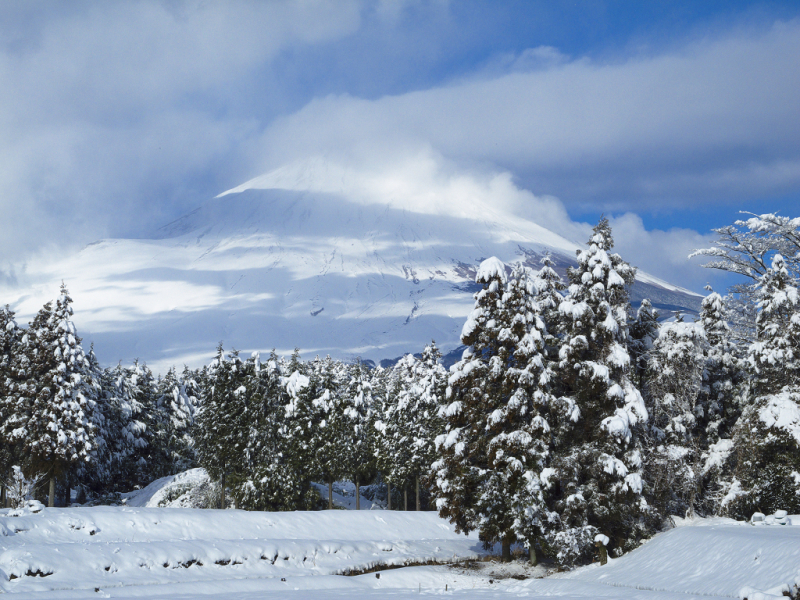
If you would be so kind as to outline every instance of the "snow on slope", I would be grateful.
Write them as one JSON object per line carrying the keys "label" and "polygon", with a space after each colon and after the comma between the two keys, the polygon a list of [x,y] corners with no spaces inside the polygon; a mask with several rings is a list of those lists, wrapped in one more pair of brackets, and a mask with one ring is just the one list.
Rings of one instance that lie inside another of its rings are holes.
{"label": "snow on slope", "polygon": [[383,511],[338,511],[279,513],[158,508],[96,507],[92,508],[48,509],[19,517],[2,517],[8,510],[0,510],[3,534],[0,555],[0,591],[11,593],[126,586],[265,578],[324,576],[382,565],[395,565],[432,560],[446,561],[458,558],[475,558],[481,553],[478,539],[455,534],[453,527],[433,513],[406,513]]}
{"label": "snow on slope", "polygon": [[266,598],[402,598],[447,594],[462,598],[558,597],[669,600],[700,598],[738,598],[744,586],[766,590],[797,581],[800,570],[800,526],[755,527],[726,520],[704,520],[660,534],[635,551],[604,566],[596,564],[545,579],[519,581],[465,568],[414,567],[352,577],[334,575],[352,569],[430,559],[452,560],[481,554],[479,541],[455,534],[451,526],[431,513],[328,511],[313,513],[265,513],[161,508],[100,507],[80,509],[45,509],[38,513],[9,518],[9,510],[0,510],[0,590],[20,598],[183,598],[255,599]]}
{"label": "snow on slope", "polygon": [[[418,351],[433,338],[445,352],[458,346],[461,327],[472,306],[473,270],[485,257],[496,256],[506,262],[524,259],[535,265],[542,254],[550,250],[562,266],[573,260],[578,245],[515,213],[513,208],[493,199],[491,187],[481,194],[457,183],[436,192],[408,188],[402,180],[389,186],[362,180],[341,190],[315,183],[312,173],[283,172],[256,180],[211,201],[160,230],[152,239],[110,239],[94,243],[75,255],[29,261],[16,284],[0,284],[2,300],[11,304],[23,323],[57,292],[61,280],[66,282],[75,301],[75,323],[87,342],[94,341],[97,355],[104,364],[141,358],[162,374],[170,365],[199,365],[209,362],[219,341],[243,351],[276,349],[285,354],[300,346],[305,357],[328,354],[340,358],[360,357],[377,361]],[[641,274],[647,294],[665,304],[697,301],[679,289]]]}

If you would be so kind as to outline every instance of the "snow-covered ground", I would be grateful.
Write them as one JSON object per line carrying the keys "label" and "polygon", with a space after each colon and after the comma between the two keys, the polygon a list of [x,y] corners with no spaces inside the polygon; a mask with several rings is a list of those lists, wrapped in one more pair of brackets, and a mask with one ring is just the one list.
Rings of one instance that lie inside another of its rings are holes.
{"label": "snow-covered ground", "polygon": [[342,573],[433,561],[441,563],[480,558],[484,553],[476,537],[455,534],[453,527],[433,513],[337,510],[317,512],[273,513],[122,506],[85,508],[49,509],[38,507],[18,511],[0,510],[0,591],[22,598],[62,599],[71,598],[275,598],[408,598],[422,594],[478,598],[544,597],[577,598],[671,599],[740,597],[746,587],[780,595],[780,585],[796,583],[800,572],[800,526],[754,526],[723,519],[689,521],[650,540],[639,549],[602,567],[596,564],[543,579],[518,578],[545,575],[545,570],[493,563],[415,566],[345,577]]}

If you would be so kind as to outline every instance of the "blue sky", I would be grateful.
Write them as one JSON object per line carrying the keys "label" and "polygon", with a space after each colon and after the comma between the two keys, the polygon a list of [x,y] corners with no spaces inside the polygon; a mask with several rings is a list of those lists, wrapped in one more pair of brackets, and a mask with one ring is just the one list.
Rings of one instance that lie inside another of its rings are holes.
{"label": "blue sky", "polygon": [[0,268],[8,273],[33,253],[69,251],[102,237],[142,237],[221,192],[269,170],[319,157],[334,164],[378,174],[419,155],[439,162],[442,176],[508,174],[517,186],[564,209],[529,215],[566,235],[578,235],[602,213],[613,215],[621,253],[637,251],[636,263],[655,274],[698,288],[708,277],[684,259],[690,249],[709,242],[709,228],[729,224],[741,210],[797,215],[800,201],[800,6],[795,2],[415,2],[113,2],[33,2],[0,3],[0,166],[1,210]]}

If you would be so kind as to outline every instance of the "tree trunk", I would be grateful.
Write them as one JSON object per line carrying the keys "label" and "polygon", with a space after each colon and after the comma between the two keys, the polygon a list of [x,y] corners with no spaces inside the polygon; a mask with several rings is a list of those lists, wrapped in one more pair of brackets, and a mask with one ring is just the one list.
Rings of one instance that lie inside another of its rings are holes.
{"label": "tree trunk", "polygon": [[420,503],[420,491],[419,480],[419,476],[417,476],[416,479],[416,511],[420,511],[421,510]]}
{"label": "tree trunk", "polygon": [[329,480],[328,485],[328,509],[331,510],[333,509],[333,487],[332,489],[333,482]]}
{"label": "tree trunk", "polygon": [[538,566],[538,558],[535,544],[535,540],[531,540],[529,547],[529,562],[531,566]]}
{"label": "tree trunk", "polygon": [[225,509],[226,505],[226,495],[225,491],[226,483],[226,477],[224,472],[221,477],[221,487],[220,500],[220,504],[219,509]]}
{"label": "tree trunk", "polygon": [[6,508],[7,500],[7,490],[5,485],[0,485],[0,508]]}
{"label": "tree trunk", "polygon": [[404,487],[404,511],[408,511],[408,492],[407,487]]}
{"label": "tree trunk", "polygon": [[65,507],[69,507],[71,503],[71,483],[69,475],[68,475],[66,479],[66,483],[65,500],[64,505]]}
{"label": "tree trunk", "polygon": [[511,542],[509,538],[502,538],[501,562],[511,562],[511,552],[510,545],[511,547]]}
{"label": "tree trunk", "polygon": [[387,508],[388,510],[392,510],[391,503],[391,484],[389,480],[387,480]]}
{"label": "tree trunk", "polygon": [[356,510],[360,510],[360,485],[358,480],[357,479],[355,483],[356,493]]}
{"label": "tree trunk", "polygon": [[48,507],[55,507],[55,495],[56,483],[55,476],[51,475],[49,486],[48,503]]}

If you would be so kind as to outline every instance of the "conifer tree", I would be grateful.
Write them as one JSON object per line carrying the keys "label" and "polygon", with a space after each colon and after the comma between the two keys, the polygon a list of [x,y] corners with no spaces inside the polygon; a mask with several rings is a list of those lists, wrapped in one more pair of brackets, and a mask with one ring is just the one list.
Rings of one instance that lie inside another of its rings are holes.
{"label": "conifer tree", "polygon": [[475,307],[462,330],[461,342],[467,346],[461,361],[452,368],[446,393],[447,403],[441,413],[446,422],[445,432],[435,440],[441,456],[433,465],[437,503],[440,515],[451,520],[459,531],[478,529],[480,538],[487,546],[501,542],[504,559],[510,559],[510,546],[522,534],[528,536],[543,528],[545,508],[540,477],[549,449],[549,426],[545,417],[549,402],[549,377],[542,356],[544,348],[543,324],[531,296],[532,287],[523,268],[517,266],[509,280],[502,261],[492,257],[480,264],[475,281],[484,287],[475,296]]}
{"label": "conifer tree", "polygon": [[759,280],[755,293],[758,302],[757,339],[749,348],[749,360],[753,375],[752,399],[745,408],[734,430],[734,447],[736,455],[735,477],[727,496],[723,501],[723,507],[732,515],[747,518],[755,510],[768,513],[778,509],[794,512],[800,510],[800,406],[800,295],[781,254],[773,256],[772,265]]}
{"label": "conifer tree", "polygon": [[647,421],[647,412],[640,393],[629,379],[631,360],[627,349],[628,335],[628,286],[634,282],[635,269],[611,252],[613,240],[608,222],[604,217],[594,229],[586,250],[577,252],[578,266],[569,270],[570,288],[559,309],[564,321],[564,335],[559,353],[559,376],[561,388],[554,419],[557,445],[552,463],[554,470],[552,478],[555,508],[560,515],[563,529],[551,537],[550,542],[559,561],[568,563],[590,556],[594,537],[599,532],[611,538],[611,550],[618,553],[635,545],[643,533],[642,518],[648,507],[643,495],[641,427]]}
{"label": "conifer tree", "polygon": [[310,366],[310,383],[304,392],[310,396],[311,404],[317,420],[312,426],[316,433],[314,448],[315,457],[312,463],[318,476],[328,485],[329,508],[332,508],[332,491],[333,483],[349,475],[349,465],[342,457],[348,450],[342,447],[341,440],[348,438],[347,433],[350,428],[350,416],[344,413],[344,401],[341,393],[344,374],[340,365],[328,356],[323,360],[316,359]]}
{"label": "conifer tree", "polygon": [[127,459],[128,463],[125,468],[135,486],[144,487],[155,479],[166,475],[168,470],[166,456],[162,448],[162,431],[163,427],[162,416],[156,404],[157,383],[150,369],[143,363],[136,359],[131,367],[125,370],[127,399],[131,412],[131,419],[136,422],[137,441]]}
{"label": "conifer tree", "polygon": [[15,387],[11,400],[15,406],[10,440],[19,444],[26,461],[26,467],[31,473],[46,472],[50,479],[49,500],[51,507],[55,500],[55,481],[78,462],[88,462],[92,460],[94,446],[95,426],[92,414],[95,409],[95,391],[92,384],[90,367],[71,319],[72,314],[71,299],[63,284],[60,297],[54,303],[47,303],[37,314],[21,341],[19,353],[13,367],[18,375],[24,374],[25,380]]}
{"label": "conifer tree", "polygon": [[248,362],[252,364],[248,386],[253,388],[248,394],[251,404],[250,419],[251,427],[245,454],[246,472],[235,491],[240,508],[256,510],[309,510],[316,507],[319,497],[301,463],[295,464],[291,459],[291,447],[283,429],[286,422],[285,407],[289,400],[285,384],[284,364],[273,351],[266,363],[261,364],[259,355],[255,354]]}
{"label": "conifer tree", "polygon": [[705,333],[706,341],[704,379],[704,385],[702,394],[704,437],[702,445],[702,463],[703,488],[702,507],[706,513],[718,512],[719,502],[732,482],[733,470],[732,452],[733,448],[733,429],[741,414],[743,404],[742,393],[746,379],[737,347],[733,341],[725,301],[721,295],[708,289],[710,293],[703,299],[699,319]]}
{"label": "conifer tree", "polygon": [[647,369],[647,354],[651,347],[652,343],[658,335],[658,312],[653,308],[649,299],[643,299],[634,319],[630,324],[629,329],[628,349],[631,359],[631,378],[641,391],[644,387],[644,382]]}
{"label": "conifer tree", "polygon": [[[17,324],[15,318],[15,314],[7,304],[0,312],[0,487],[3,481],[11,480],[11,467],[17,463],[19,457],[11,433],[11,429],[6,429],[9,425],[15,422],[16,406],[13,399],[16,385],[19,379],[19,374],[14,370],[15,358],[20,351],[20,340],[23,333]],[[4,486],[0,498],[0,508],[5,507],[6,491]]]}
{"label": "conifer tree", "polygon": [[344,375],[347,381],[341,395],[342,403],[338,410],[342,412],[342,426],[339,444],[346,472],[352,479],[356,489],[356,508],[360,510],[360,484],[370,482],[376,475],[377,467],[375,456],[375,436],[371,376],[366,366],[359,360],[346,369]]}
{"label": "conifer tree", "polygon": [[170,368],[166,376],[157,383],[156,409],[160,415],[158,421],[161,425],[159,433],[160,440],[158,445],[163,455],[161,460],[165,463],[166,474],[174,474],[191,468],[195,462],[191,431],[194,424],[195,408],[187,393],[186,388],[175,372],[174,368]]}
{"label": "conifer tree", "polygon": [[[319,449],[323,443],[320,429],[324,417],[320,405],[314,401],[323,393],[320,384],[321,361],[317,358],[311,366],[303,364],[299,357],[299,351],[295,350],[289,362],[282,370],[289,375],[283,378],[286,402],[280,422],[279,435],[285,442],[282,450],[287,467],[296,479],[298,485],[294,488],[298,499],[298,507],[314,507],[316,503],[316,491],[310,487],[311,478],[322,477]],[[332,482],[329,487],[328,508],[332,508]],[[314,377],[309,377],[310,371],[314,371]]]}
{"label": "conifer tree", "polygon": [[249,435],[249,424],[247,424],[247,373],[237,351],[232,351],[226,359],[221,344],[217,350],[217,355],[212,365],[210,393],[197,418],[197,433],[195,441],[199,464],[206,469],[212,479],[219,480],[221,497],[218,508],[226,508],[226,491],[229,476],[233,485],[237,484],[243,474],[241,469],[245,450]]}
{"label": "conifer tree", "polygon": [[[441,355],[434,342],[425,347],[420,358],[410,354],[403,357],[390,371],[388,401],[383,405],[380,419],[376,426],[380,433],[377,451],[381,470],[390,482],[404,488],[412,484],[419,493],[420,480],[426,480],[436,456],[435,438],[442,433],[444,424],[439,414],[439,407],[443,400],[448,375],[439,362]],[[418,492],[416,506],[420,511],[420,500]]]}
{"label": "conifer tree", "polygon": [[665,514],[694,515],[697,495],[701,490],[701,456],[705,436],[702,425],[704,413],[699,397],[703,386],[705,336],[701,326],[680,320],[662,327],[650,354],[647,377],[646,396],[650,422],[649,430],[651,438],[646,459],[647,478],[651,486],[650,496]]}

